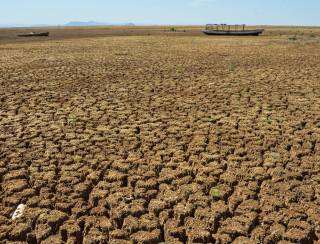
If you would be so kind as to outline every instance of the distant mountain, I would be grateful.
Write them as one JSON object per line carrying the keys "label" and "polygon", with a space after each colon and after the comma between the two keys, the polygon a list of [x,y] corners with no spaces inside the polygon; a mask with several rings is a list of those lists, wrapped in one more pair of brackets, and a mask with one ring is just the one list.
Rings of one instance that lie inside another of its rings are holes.
{"label": "distant mountain", "polygon": [[80,21],[72,21],[67,23],[63,26],[71,26],[75,27],[82,26],[134,26],[134,24],[132,23],[107,23],[91,21],[84,22]]}
{"label": "distant mountain", "polygon": [[65,24],[60,25],[50,24],[36,24],[32,25],[28,24],[0,24],[0,28],[7,28],[26,27],[50,27],[61,26],[72,27],[91,26],[135,26],[135,24],[128,22],[130,23],[109,23],[90,21],[85,22],[79,21],[72,21]]}

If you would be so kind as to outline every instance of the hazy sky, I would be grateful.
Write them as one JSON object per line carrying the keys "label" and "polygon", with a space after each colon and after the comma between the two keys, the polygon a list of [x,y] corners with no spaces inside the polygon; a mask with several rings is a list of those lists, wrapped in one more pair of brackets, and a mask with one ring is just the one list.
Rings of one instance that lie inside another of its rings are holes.
{"label": "hazy sky", "polygon": [[63,24],[70,21],[87,21],[92,20],[100,22],[132,22],[136,24],[182,24],[233,23],[287,25],[320,25],[320,0],[0,0],[0,25],[17,24],[27,25],[46,24],[54,25],[59,24]]}

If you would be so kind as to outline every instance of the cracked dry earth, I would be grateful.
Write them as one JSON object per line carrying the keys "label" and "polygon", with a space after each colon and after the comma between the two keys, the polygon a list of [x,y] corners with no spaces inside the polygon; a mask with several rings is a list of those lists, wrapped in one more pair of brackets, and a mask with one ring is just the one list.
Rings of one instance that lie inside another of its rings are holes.
{"label": "cracked dry earth", "polygon": [[[116,37],[67,40],[0,45],[0,196],[2,200],[0,207],[0,243],[6,243],[252,243],[319,243],[320,232],[320,42],[291,42],[281,37],[231,38],[150,36],[146,37]],[[19,204],[27,205],[22,217],[12,221],[11,216]]]}

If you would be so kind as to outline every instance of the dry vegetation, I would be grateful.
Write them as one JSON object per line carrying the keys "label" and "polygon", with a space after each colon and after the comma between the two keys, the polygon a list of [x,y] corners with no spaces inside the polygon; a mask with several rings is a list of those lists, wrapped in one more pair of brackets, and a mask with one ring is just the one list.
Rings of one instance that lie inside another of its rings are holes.
{"label": "dry vegetation", "polygon": [[[261,37],[225,38],[221,37],[162,35],[72,39],[0,44],[0,183],[0,243],[7,243],[148,243],[295,243],[316,243],[320,238],[320,52],[319,31],[315,30],[316,36],[300,35],[294,40],[289,38],[296,30],[281,36],[276,29]],[[13,221],[10,217],[20,203],[28,205],[23,216]]]}

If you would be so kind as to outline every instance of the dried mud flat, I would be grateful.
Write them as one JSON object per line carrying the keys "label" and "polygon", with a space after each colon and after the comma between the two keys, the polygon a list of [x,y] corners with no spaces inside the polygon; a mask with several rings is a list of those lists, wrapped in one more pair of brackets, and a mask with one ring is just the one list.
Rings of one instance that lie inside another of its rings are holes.
{"label": "dried mud flat", "polygon": [[[320,243],[320,46],[319,42],[296,42],[280,37],[238,38],[182,37],[148,36],[144,37],[117,37],[80,39],[0,45],[0,182],[2,203],[0,207],[0,243],[253,243]],[[20,203],[27,206],[22,217],[12,220],[12,214]]]}

